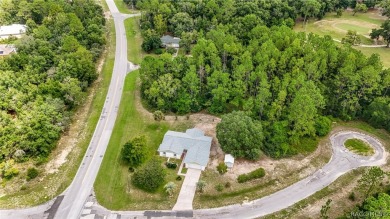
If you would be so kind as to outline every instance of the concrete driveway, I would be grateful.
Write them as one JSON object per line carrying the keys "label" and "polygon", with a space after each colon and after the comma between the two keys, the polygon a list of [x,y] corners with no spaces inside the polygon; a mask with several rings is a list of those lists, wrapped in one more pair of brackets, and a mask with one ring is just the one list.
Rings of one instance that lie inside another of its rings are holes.
{"label": "concrete driveway", "polygon": [[172,209],[177,211],[186,210],[191,210],[193,209],[192,204],[193,200],[196,190],[196,184],[199,180],[201,172],[201,170],[193,169],[188,168],[185,178],[180,191],[179,196],[175,205]]}

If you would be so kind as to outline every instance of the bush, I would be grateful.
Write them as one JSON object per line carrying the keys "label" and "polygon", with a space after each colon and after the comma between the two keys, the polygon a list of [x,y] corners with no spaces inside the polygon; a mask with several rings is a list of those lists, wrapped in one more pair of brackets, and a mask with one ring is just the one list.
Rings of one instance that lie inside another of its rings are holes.
{"label": "bush", "polygon": [[177,181],[181,181],[182,179],[182,177],[181,176],[177,176],[176,179]]}
{"label": "bush", "polygon": [[356,197],[354,192],[351,192],[348,197],[349,200],[354,201],[355,201]]}
{"label": "bush", "polygon": [[224,187],[222,184],[217,184],[215,187],[216,190],[220,192],[223,191]]}
{"label": "bush", "polygon": [[265,170],[263,168],[259,168],[247,174],[243,174],[239,175],[237,179],[239,183],[243,183],[251,180],[261,178],[265,176]]}
{"label": "bush", "polygon": [[231,183],[230,182],[226,182],[225,184],[225,188],[230,188],[231,187]]}
{"label": "bush", "polygon": [[165,118],[164,113],[161,111],[158,110],[153,113],[154,120],[159,121],[164,120]]}
{"label": "bush", "polygon": [[226,173],[227,171],[227,165],[223,162],[221,162],[217,167],[218,172],[222,175]]}
{"label": "bush", "polygon": [[33,179],[37,177],[39,173],[37,169],[33,167],[32,168],[28,168],[27,173],[27,180],[29,180]]}
{"label": "bush", "polygon": [[176,169],[177,168],[177,164],[172,162],[166,162],[166,164],[164,164],[168,167],[166,168],[172,169]]}
{"label": "bush", "polygon": [[161,165],[161,163],[155,160],[151,160],[135,172],[133,177],[132,178],[132,182],[136,187],[149,192],[155,192],[158,188],[164,184],[166,174],[164,169]]}
{"label": "bush", "polygon": [[129,167],[128,171],[129,169],[129,172],[133,173],[135,170],[133,167]]}
{"label": "bush", "polygon": [[169,48],[166,49],[167,53],[172,54],[176,53],[176,49],[174,48],[169,47]]}
{"label": "bush", "polygon": [[27,188],[27,186],[26,185],[22,185],[20,189],[22,191],[26,190]]}
{"label": "bush", "polygon": [[14,161],[15,160],[11,159],[4,162],[0,163],[0,173],[2,177],[6,179],[10,179],[15,176],[19,174],[19,170],[15,167],[14,166]]}
{"label": "bush", "polygon": [[331,128],[332,122],[329,118],[324,116],[321,116],[316,119],[315,124],[316,134],[319,136],[325,136],[330,132]]}
{"label": "bush", "polygon": [[163,49],[159,48],[154,50],[154,54],[159,55],[163,53]]}

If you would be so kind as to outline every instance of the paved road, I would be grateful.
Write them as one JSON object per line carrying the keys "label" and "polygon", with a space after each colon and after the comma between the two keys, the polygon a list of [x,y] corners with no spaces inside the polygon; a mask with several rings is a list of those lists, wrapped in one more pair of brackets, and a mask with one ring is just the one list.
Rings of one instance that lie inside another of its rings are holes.
{"label": "paved road", "polygon": [[[310,196],[320,190],[329,185],[339,177],[353,169],[364,166],[374,166],[385,165],[387,158],[387,154],[383,147],[379,141],[367,135],[356,132],[340,132],[330,137],[333,153],[331,160],[322,168],[310,176],[284,189],[263,198],[254,201],[245,205],[235,205],[219,208],[198,210],[194,212],[195,216],[201,218],[253,218],[262,216],[276,212],[288,207]],[[357,138],[366,141],[375,148],[375,154],[369,157],[361,156],[352,153],[344,147],[344,142],[350,138]]]}
{"label": "paved road", "polygon": [[[116,52],[113,72],[111,81],[104,106],[99,120],[89,146],[76,175],[70,186],[66,190],[61,197],[62,202],[53,200],[45,204],[33,208],[18,210],[4,210],[0,211],[0,218],[10,218],[14,219],[21,218],[43,218],[45,217],[63,219],[68,219],[79,218],[85,203],[92,190],[93,186],[111,135],[117,115],[118,107],[120,103],[125,77],[129,70],[135,67],[127,62],[127,42],[124,24],[123,20],[140,14],[126,15],[120,14],[113,0],[106,0],[114,20],[116,33]],[[52,205],[56,208],[50,209]]]}

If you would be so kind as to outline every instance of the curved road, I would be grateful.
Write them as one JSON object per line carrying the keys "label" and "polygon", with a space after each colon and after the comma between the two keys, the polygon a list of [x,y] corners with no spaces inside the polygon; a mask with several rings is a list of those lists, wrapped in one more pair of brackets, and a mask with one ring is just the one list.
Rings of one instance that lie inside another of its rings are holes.
{"label": "curved road", "polygon": [[[80,217],[87,199],[92,192],[93,184],[95,180],[111,135],[117,115],[118,108],[120,101],[125,77],[128,72],[127,49],[127,44],[125,30],[123,22],[125,18],[138,15],[123,15],[118,12],[113,0],[106,0],[115,22],[116,36],[116,53],[113,73],[106,100],[101,116],[85,156],[73,181],[66,191],[54,200],[42,205],[33,208],[13,210],[0,210],[0,218],[10,218],[14,219],[25,218],[44,218],[75,219]],[[387,154],[379,141],[367,135],[355,132],[341,132],[331,136],[333,155],[329,163],[310,176],[286,188],[275,193],[244,205],[232,205],[219,208],[195,210],[190,214],[198,218],[251,218],[263,216],[286,208],[311,195],[327,186],[343,174],[353,169],[363,166],[374,166],[386,164]],[[130,218],[130,216],[146,217],[155,215],[171,217],[180,215],[189,216],[184,213],[172,211],[160,211],[156,212],[144,211],[110,211],[96,205],[95,213],[99,216],[105,216],[109,218]],[[348,151],[343,145],[344,141],[349,138],[358,138],[369,142],[375,149],[375,154],[370,157],[358,156]]]}

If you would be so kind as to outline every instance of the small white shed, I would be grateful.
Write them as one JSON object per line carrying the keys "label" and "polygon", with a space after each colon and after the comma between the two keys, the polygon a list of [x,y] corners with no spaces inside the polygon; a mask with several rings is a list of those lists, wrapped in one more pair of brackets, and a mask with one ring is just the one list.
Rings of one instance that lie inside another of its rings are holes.
{"label": "small white shed", "polygon": [[225,157],[224,162],[229,169],[233,168],[234,164],[234,160],[235,160],[233,156],[230,154],[226,154]]}

